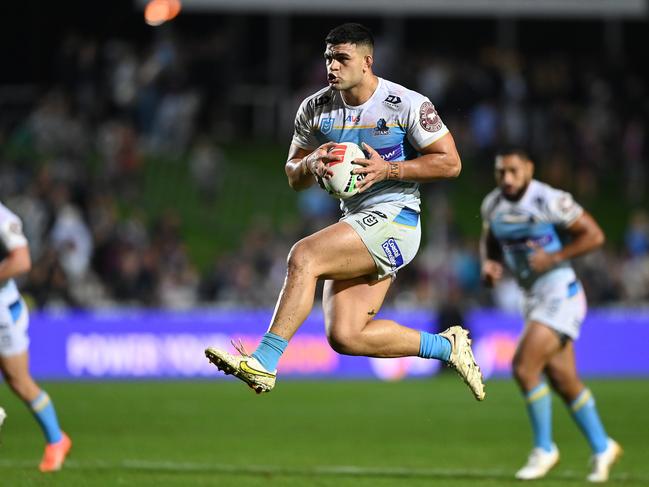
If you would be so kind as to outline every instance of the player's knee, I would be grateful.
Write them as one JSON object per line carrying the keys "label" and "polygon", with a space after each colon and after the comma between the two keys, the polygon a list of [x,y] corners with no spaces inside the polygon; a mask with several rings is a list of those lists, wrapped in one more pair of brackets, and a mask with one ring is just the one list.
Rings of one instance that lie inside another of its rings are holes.
{"label": "player's knee", "polygon": [[528,385],[536,381],[540,372],[528,362],[520,359],[516,357],[513,364],[513,373],[514,377],[519,384],[524,385]]}
{"label": "player's knee", "polygon": [[310,244],[303,239],[294,244],[289,253],[287,261],[287,272],[290,274],[308,272],[310,267],[309,265],[313,258],[313,254]]}
{"label": "player's knee", "polygon": [[358,355],[358,346],[360,342],[360,337],[358,333],[355,333],[348,330],[344,330],[337,327],[331,327],[327,334],[328,341],[333,350],[340,354],[347,355]]}

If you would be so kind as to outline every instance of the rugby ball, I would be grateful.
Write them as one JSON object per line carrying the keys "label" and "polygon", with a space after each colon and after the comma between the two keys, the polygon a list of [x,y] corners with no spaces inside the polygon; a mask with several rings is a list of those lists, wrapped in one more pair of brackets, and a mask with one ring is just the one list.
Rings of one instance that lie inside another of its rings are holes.
{"label": "rugby ball", "polygon": [[334,174],[329,178],[323,178],[322,181],[324,188],[330,195],[340,199],[347,199],[358,193],[358,188],[357,183],[363,179],[365,175],[352,174],[352,170],[361,166],[352,164],[353,160],[366,158],[365,154],[357,144],[350,142],[343,142],[330,149],[329,154],[342,157],[342,160],[328,163],[327,166]]}

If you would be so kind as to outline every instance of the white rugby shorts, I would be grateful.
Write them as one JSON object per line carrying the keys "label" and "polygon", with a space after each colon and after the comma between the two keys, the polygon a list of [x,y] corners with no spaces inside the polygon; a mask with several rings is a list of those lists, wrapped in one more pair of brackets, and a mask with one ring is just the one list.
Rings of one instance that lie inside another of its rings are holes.
{"label": "white rugby shorts", "polygon": [[347,223],[358,233],[371,255],[377,267],[376,279],[381,279],[389,275],[394,278],[399,269],[403,268],[413,260],[419,248],[421,239],[421,229],[419,212],[401,204],[391,203],[381,203],[344,216],[340,221]]}
{"label": "white rugby shorts", "polygon": [[29,344],[29,338],[27,333],[29,320],[29,311],[24,301],[21,297],[19,300],[9,305],[0,306],[0,356],[5,357],[19,354],[27,351]]}
{"label": "white rugby shorts", "polygon": [[533,284],[532,288],[524,293],[524,314],[526,323],[533,321],[543,324],[574,340],[579,337],[581,326],[585,318],[587,311],[586,297],[581,283],[575,276],[573,272],[562,272],[558,270],[552,272],[548,275],[542,277]]}

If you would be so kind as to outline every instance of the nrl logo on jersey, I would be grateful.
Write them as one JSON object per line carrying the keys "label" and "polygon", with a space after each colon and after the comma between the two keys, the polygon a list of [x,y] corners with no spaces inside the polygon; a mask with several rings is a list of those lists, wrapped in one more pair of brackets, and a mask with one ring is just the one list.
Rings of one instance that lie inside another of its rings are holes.
{"label": "nrl logo on jersey", "polygon": [[329,117],[327,118],[322,118],[320,124],[320,130],[322,134],[326,135],[330,133],[333,127],[333,123],[335,119],[335,117]]}
{"label": "nrl logo on jersey", "polygon": [[401,99],[399,96],[393,95],[389,95],[383,102],[383,103],[391,108],[396,109],[400,108],[397,106],[401,103]]}

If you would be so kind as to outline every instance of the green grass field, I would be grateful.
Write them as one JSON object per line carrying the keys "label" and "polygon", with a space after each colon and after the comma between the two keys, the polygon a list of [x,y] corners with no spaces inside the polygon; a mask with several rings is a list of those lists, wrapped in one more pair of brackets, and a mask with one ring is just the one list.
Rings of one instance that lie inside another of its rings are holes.
{"label": "green grass field", "polygon": [[[524,408],[512,381],[491,381],[486,402],[477,404],[456,376],[447,374],[436,379],[393,383],[345,381],[337,382],[284,381],[269,395],[257,396],[240,383],[229,381],[182,382],[44,383],[56,403],[63,426],[74,440],[73,451],[64,471],[46,477],[35,470],[43,448],[40,433],[25,408],[2,386],[0,402],[10,414],[0,434],[0,485],[4,486],[263,486],[498,486],[521,485],[511,478],[528,454],[529,434]],[[649,486],[649,422],[647,415],[649,392],[646,381],[590,381],[610,434],[621,442],[626,452],[608,485]],[[562,452],[561,464],[544,480],[532,483],[536,486],[586,485],[588,447],[561,404],[555,402],[555,439]]]}

